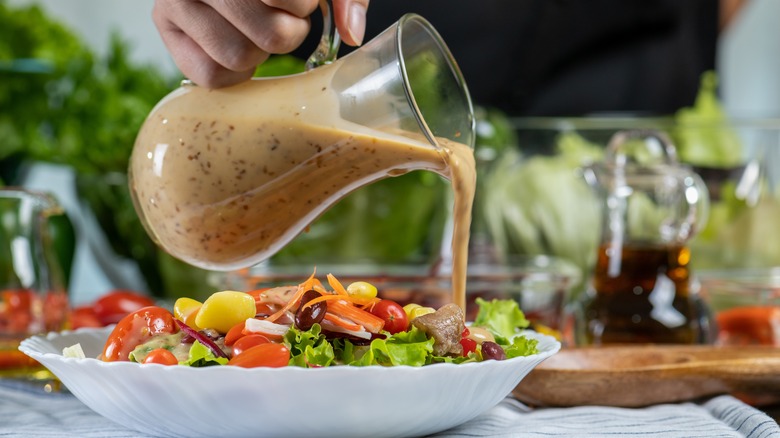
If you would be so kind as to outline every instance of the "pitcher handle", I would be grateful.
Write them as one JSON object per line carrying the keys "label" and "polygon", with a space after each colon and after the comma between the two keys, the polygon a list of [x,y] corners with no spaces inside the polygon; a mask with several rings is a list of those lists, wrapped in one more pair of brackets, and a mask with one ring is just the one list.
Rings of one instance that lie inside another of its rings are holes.
{"label": "pitcher handle", "polygon": [[674,170],[682,191],[682,199],[684,203],[681,207],[680,216],[673,226],[667,227],[669,235],[663,236],[666,240],[687,241],[698,233],[706,224],[709,214],[709,193],[706,185],[699,175],[688,166],[679,163],[675,147],[669,136],[665,132],[654,130],[631,130],[621,131],[614,134],[607,147],[605,163],[611,166],[617,180],[617,185],[624,185],[626,176],[625,167],[629,160],[629,152],[634,152],[633,160],[637,160],[636,151],[630,151],[629,142],[637,140],[644,142],[643,146],[647,153],[643,162],[639,161],[639,166],[659,166]]}
{"label": "pitcher handle", "polygon": [[332,0],[320,0],[320,7],[323,18],[323,32],[319,43],[315,50],[306,62],[306,69],[307,71],[323,65],[329,64],[335,61],[337,57],[340,44],[340,36],[336,27],[333,16]]}

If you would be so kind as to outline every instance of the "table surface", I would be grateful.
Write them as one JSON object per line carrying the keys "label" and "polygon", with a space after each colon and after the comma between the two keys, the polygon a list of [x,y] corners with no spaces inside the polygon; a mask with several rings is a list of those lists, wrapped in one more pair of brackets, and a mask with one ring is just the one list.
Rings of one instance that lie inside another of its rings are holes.
{"label": "table surface", "polygon": [[[568,436],[587,437],[605,436],[616,437],[640,437],[654,436],[696,438],[729,437],[780,438],[780,428],[775,420],[764,412],[750,406],[729,395],[724,395],[695,403],[665,404],[636,409],[595,406],[532,409],[512,398],[507,398],[487,412],[458,427],[433,435],[438,438],[449,437],[564,437]],[[34,387],[17,381],[0,379],[0,437],[98,437],[111,438],[144,436],[95,413],[67,391],[47,393],[39,386]]]}

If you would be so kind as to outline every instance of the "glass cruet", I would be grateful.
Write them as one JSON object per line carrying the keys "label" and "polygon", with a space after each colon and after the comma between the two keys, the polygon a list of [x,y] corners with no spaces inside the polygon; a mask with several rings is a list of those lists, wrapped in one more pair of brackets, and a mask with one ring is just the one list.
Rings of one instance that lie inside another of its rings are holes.
{"label": "glass cruet", "polygon": [[0,376],[38,380],[47,380],[52,377],[45,369],[17,349],[19,342],[28,336],[66,329],[68,321],[68,298],[61,267],[49,231],[50,218],[63,214],[63,210],[51,195],[19,188],[0,188]]}
{"label": "glass cruet", "polygon": [[686,344],[707,342],[709,326],[705,311],[691,281],[689,240],[705,225],[709,202],[707,188],[697,174],[677,161],[675,146],[663,132],[638,130],[617,132],[609,142],[604,161],[583,169],[586,180],[599,196],[602,210],[602,226],[595,267],[586,291],[577,304],[575,330],[578,344],[657,343],[677,343]]}

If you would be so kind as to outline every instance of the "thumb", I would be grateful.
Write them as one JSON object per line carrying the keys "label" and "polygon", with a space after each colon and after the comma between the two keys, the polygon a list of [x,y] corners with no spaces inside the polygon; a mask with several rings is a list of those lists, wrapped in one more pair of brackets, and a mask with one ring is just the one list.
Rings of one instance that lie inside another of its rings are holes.
{"label": "thumb", "polygon": [[352,46],[358,46],[362,44],[365,33],[366,21],[366,16],[369,0],[333,0],[333,8],[334,20],[340,36],[343,42]]}

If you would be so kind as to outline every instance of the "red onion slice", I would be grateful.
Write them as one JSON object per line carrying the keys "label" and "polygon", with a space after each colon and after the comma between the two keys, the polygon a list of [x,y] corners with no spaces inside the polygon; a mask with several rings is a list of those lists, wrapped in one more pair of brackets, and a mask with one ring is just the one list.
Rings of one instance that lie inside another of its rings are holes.
{"label": "red onion slice", "polygon": [[224,351],[215,343],[211,339],[190,327],[187,324],[177,319],[175,321],[179,327],[186,335],[190,336],[205,346],[209,348],[216,357],[228,358]]}

